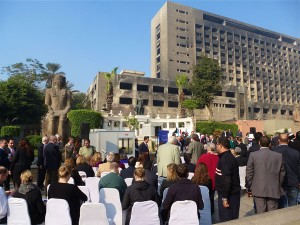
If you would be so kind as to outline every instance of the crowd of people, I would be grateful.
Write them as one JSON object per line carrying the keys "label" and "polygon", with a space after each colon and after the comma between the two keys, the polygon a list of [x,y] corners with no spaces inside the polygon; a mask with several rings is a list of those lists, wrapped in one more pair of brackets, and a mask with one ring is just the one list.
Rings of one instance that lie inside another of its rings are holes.
{"label": "crowd of people", "polygon": [[[88,139],[84,139],[82,147],[76,146],[74,138],[70,137],[67,144],[62,147],[58,136],[42,137],[42,143],[38,150],[38,168],[37,185],[34,184],[30,166],[34,158],[33,150],[26,139],[20,140],[18,149],[14,147],[14,140],[0,139],[0,224],[6,222],[7,210],[7,196],[23,198],[27,201],[29,213],[32,224],[38,224],[44,221],[46,211],[41,192],[49,183],[48,198],[58,198],[65,199],[69,204],[72,224],[78,224],[80,213],[80,206],[82,202],[87,201],[87,196],[77,187],[85,184],[78,172],[83,171],[87,177],[97,176],[101,178],[99,182],[99,190],[103,188],[114,188],[118,190],[123,210],[128,210],[126,224],[130,223],[131,210],[135,202],[151,200],[155,201],[161,209],[161,217],[163,224],[167,223],[170,216],[170,210],[174,202],[184,200],[191,200],[195,202],[198,210],[198,218],[200,218],[199,210],[203,209],[204,205],[199,185],[208,187],[211,206],[211,214],[215,214],[214,203],[214,195],[218,195],[218,213],[220,223],[239,218],[241,192],[240,179],[245,179],[246,190],[253,198],[255,213],[261,213],[299,204],[300,164],[300,130],[294,137],[285,133],[274,135],[273,140],[259,132],[254,134],[254,140],[248,144],[239,130],[234,138],[230,130],[225,130],[219,138],[212,135],[183,134],[178,136],[170,136],[167,143],[159,145],[154,159],[149,152],[149,137],[145,137],[141,144],[136,144],[135,156],[127,158],[122,147],[119,153],[109,152],[106,156],[102,157],[100,152],[92,145]],[[246,178],[239,177],[239,167],[246,167]],[[128,187],[125,181],[126,178],[133,178],[132,184]],[[11,177],[14,185],[14,191],[10,192],[10,181]],[[189,178],[189,173],[193,173],[193,177]],[[73,185],[68,181],[73,178]],[[167,188],[168,190],[164,198],[164,192]],[[97,168],[96,173],[92,168]]]}

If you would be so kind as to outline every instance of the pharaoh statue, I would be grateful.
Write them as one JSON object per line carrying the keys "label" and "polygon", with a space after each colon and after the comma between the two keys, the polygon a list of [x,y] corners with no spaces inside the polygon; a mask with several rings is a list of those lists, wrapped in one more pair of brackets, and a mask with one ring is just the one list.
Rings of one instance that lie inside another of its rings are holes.
{"label": "pharaoh statue", "polygon": [[68,131],[69,129],[67,118],[67,114],[71,108],[71,93],[66,87],[66,77],[57,74],[52,77],[51,88],[46,89],[45,98],[45,103],[48,108],[48,112],[45,119],[43,126],[43,134],[48,136],[52,135],[57,134],[61,135],[64,141],[68,137],[69,133]]}
{"label": "pharaoh statue", "polygon": [[293,118],[295,122],[300,122],[300,115],[299,108],[299,104],[296,104],[294,109],[293,112]]}

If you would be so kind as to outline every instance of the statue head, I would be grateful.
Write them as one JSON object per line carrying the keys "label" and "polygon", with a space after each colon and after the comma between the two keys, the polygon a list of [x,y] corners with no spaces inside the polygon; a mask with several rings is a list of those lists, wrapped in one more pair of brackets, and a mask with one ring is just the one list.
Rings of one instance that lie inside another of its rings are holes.
{"label": "statue head", "polygon": [[56,75],[53,76],[52,81],[52,87],[61,88],[67,87],[66,86],[66,78],[64,76],[56,74]]}

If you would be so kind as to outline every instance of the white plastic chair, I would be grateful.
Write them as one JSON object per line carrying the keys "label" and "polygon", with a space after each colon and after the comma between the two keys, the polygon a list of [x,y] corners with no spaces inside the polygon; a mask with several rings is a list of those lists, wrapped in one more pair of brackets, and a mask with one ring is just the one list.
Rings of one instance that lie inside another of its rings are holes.
{"label": "white plastic chair", "polygon": [[156,202],[149,200],[150,201],[139,202],[135,202],[132,208],[132,211],[130,221],[130,225],[142,225],[140,224],[147,225],[160,225],[160,222],[158,214],[158,207]]}
{"label": "white plastic chair", "polygon": [[[108,220],[110,225],[121,225],[123,220],[123,215],[119,193],[117,189],[111,188],[101,188],[100,191],[100,198],[99,202],[104,204],[106,208],[107,216]],[[125,222],[125,217],[124,220]]]}
{"label": "white plastic chair", "polygon": [[80,210],[80,214],[79,225],[100,225],[98,224],[105,225],[109,225],[108,219],[107,218],[106,209],[103,203],[85,203],[81,206]]}
{"label": "white plastic chair", "polygon": [[172,204],[171,209],[169,223],[171,225],[181,225],[185,224],[192,225],[199,225],[199,222],[197,212],[197,206],[195,202],[190,200],[186,200],[184,201],[177,201]]}
{"label": "white plastic chair", "polygon": [[91,201],[89,188],[85,186],[78,186],[79,189],[86,195],[88,199],[87,202],[90,202]]}
{"label": "white plastic chair", "polygon": [[75,184],[74,180],[71,176],[68,181],[69,184]]}
{"label": "white plastic chair", "polygon": [[167,195],[168,189],[170,188],[165,188],[165,190],[163,192],[163,197],[162,195],[163,199],[162,197],[162,203],[164,201]]}
{"label": "white plastic chair", "polygon": [[124,163],[125,169],[129,167],[128,163]]}
{"label": "white plastic chair", "polygon": [[8,200],[8,209],[7,220],[7,224],[16,225],[31,225],[31,220],[29,215],[27,203],[24,199],[20,198],[18,198],[10,197]]}
{"label": "white plastic chair", "polygon": [[105,176],[111,172],[102,172],[101,174],[101,178]]}
{"label": "white plastic chair", "polygon": [[86,173],[83,171],[78,171],[78,173],[80,176],[83,182],[84,180],[84,183],[87,177]]}
{"label": "white plastic chair", "polygon": [[246,170],[246,166],[242,166],[244,167],[239,167],[240,184],[241,188],[242,189],[246,189],[245,184]]}
{"label": "white plastic chair", "polygon": [[127,187],[132,185],[133,178],[125,178],[124,180],[127,186]]}
{"label": "white plastic chair", "polygon": [[69,206],[67,201],[63,199],[60,199],[52,198],[47,201],[46,210],[45,225],[72,225]]}
{"label": "white plastic chair", "polygon": [[98,167],[92,167],[92,168],[94,172],[94,176],[97,176]]}
{"label": "white plastic chair", "polygon": [[200,187],[202,198],[204,204],[204,208],[201,210],[199,210],[200,214],[200,223],[198,224],[205,225],[210,225],[212,224],[211,211],[211,205],[209,193],[209,189],[205,186],[200,185]]}
{"label": "white plastic chair", "polygon": [[98,187],[100,179],[99,177],[87,177],[86,181],[85,182],[85,186],[88,187],[90,194],[90,198],[91,202],[98,203],[99,203],[99,189]]}
{"label": "white plastic chair", "polygon": [[189,171],[188,179],[190,179],[191,180],[194,175],[194,173],[190,172]]}

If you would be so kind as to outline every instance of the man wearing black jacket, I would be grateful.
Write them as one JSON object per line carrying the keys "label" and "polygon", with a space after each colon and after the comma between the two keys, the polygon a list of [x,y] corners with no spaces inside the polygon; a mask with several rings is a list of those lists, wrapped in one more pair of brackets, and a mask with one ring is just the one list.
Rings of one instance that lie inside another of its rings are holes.
{"label": "man wearing black jacket", "polygon": [[239,218],[240,200],[240,192],[241,188],[240,186],[239,169],[238,164],[235,158],[229,150],[230,148],[230,141],[226,138],[220,138],[217,144],[217,151],[219,155],[219,159],[216,170],[215,185],[218,194],[219,222],[223,222]]}
{"label": "man wearing black jacket", "polygon": [[297,204],[297,199],[298,187],[300,183],[300,175],[298,172],[298,168],[300,160],[300,156],[298,151],[288,146],[288,135],[286,134],[280,134],[279,139],[279,146],[274,149],[274,151],[282,154],[284,162],[284,166],[286,171],[285,177],[282,186],[285,192],[285,195],[281,196],[278,203],[278,208],[284,208],[289,206],[293,206]]}
{"label": "man wearing black jacket", "polygon": [[48,142],[49,138],[46,136],[45,135],[42,139],[42,142],[38,148],[38,162],[37,160],[38,171],[37,184],[40,189],[43,189],[44,185],[43,184],[45,179],[46,171],[44,163],[44,148],[45,146]]}

